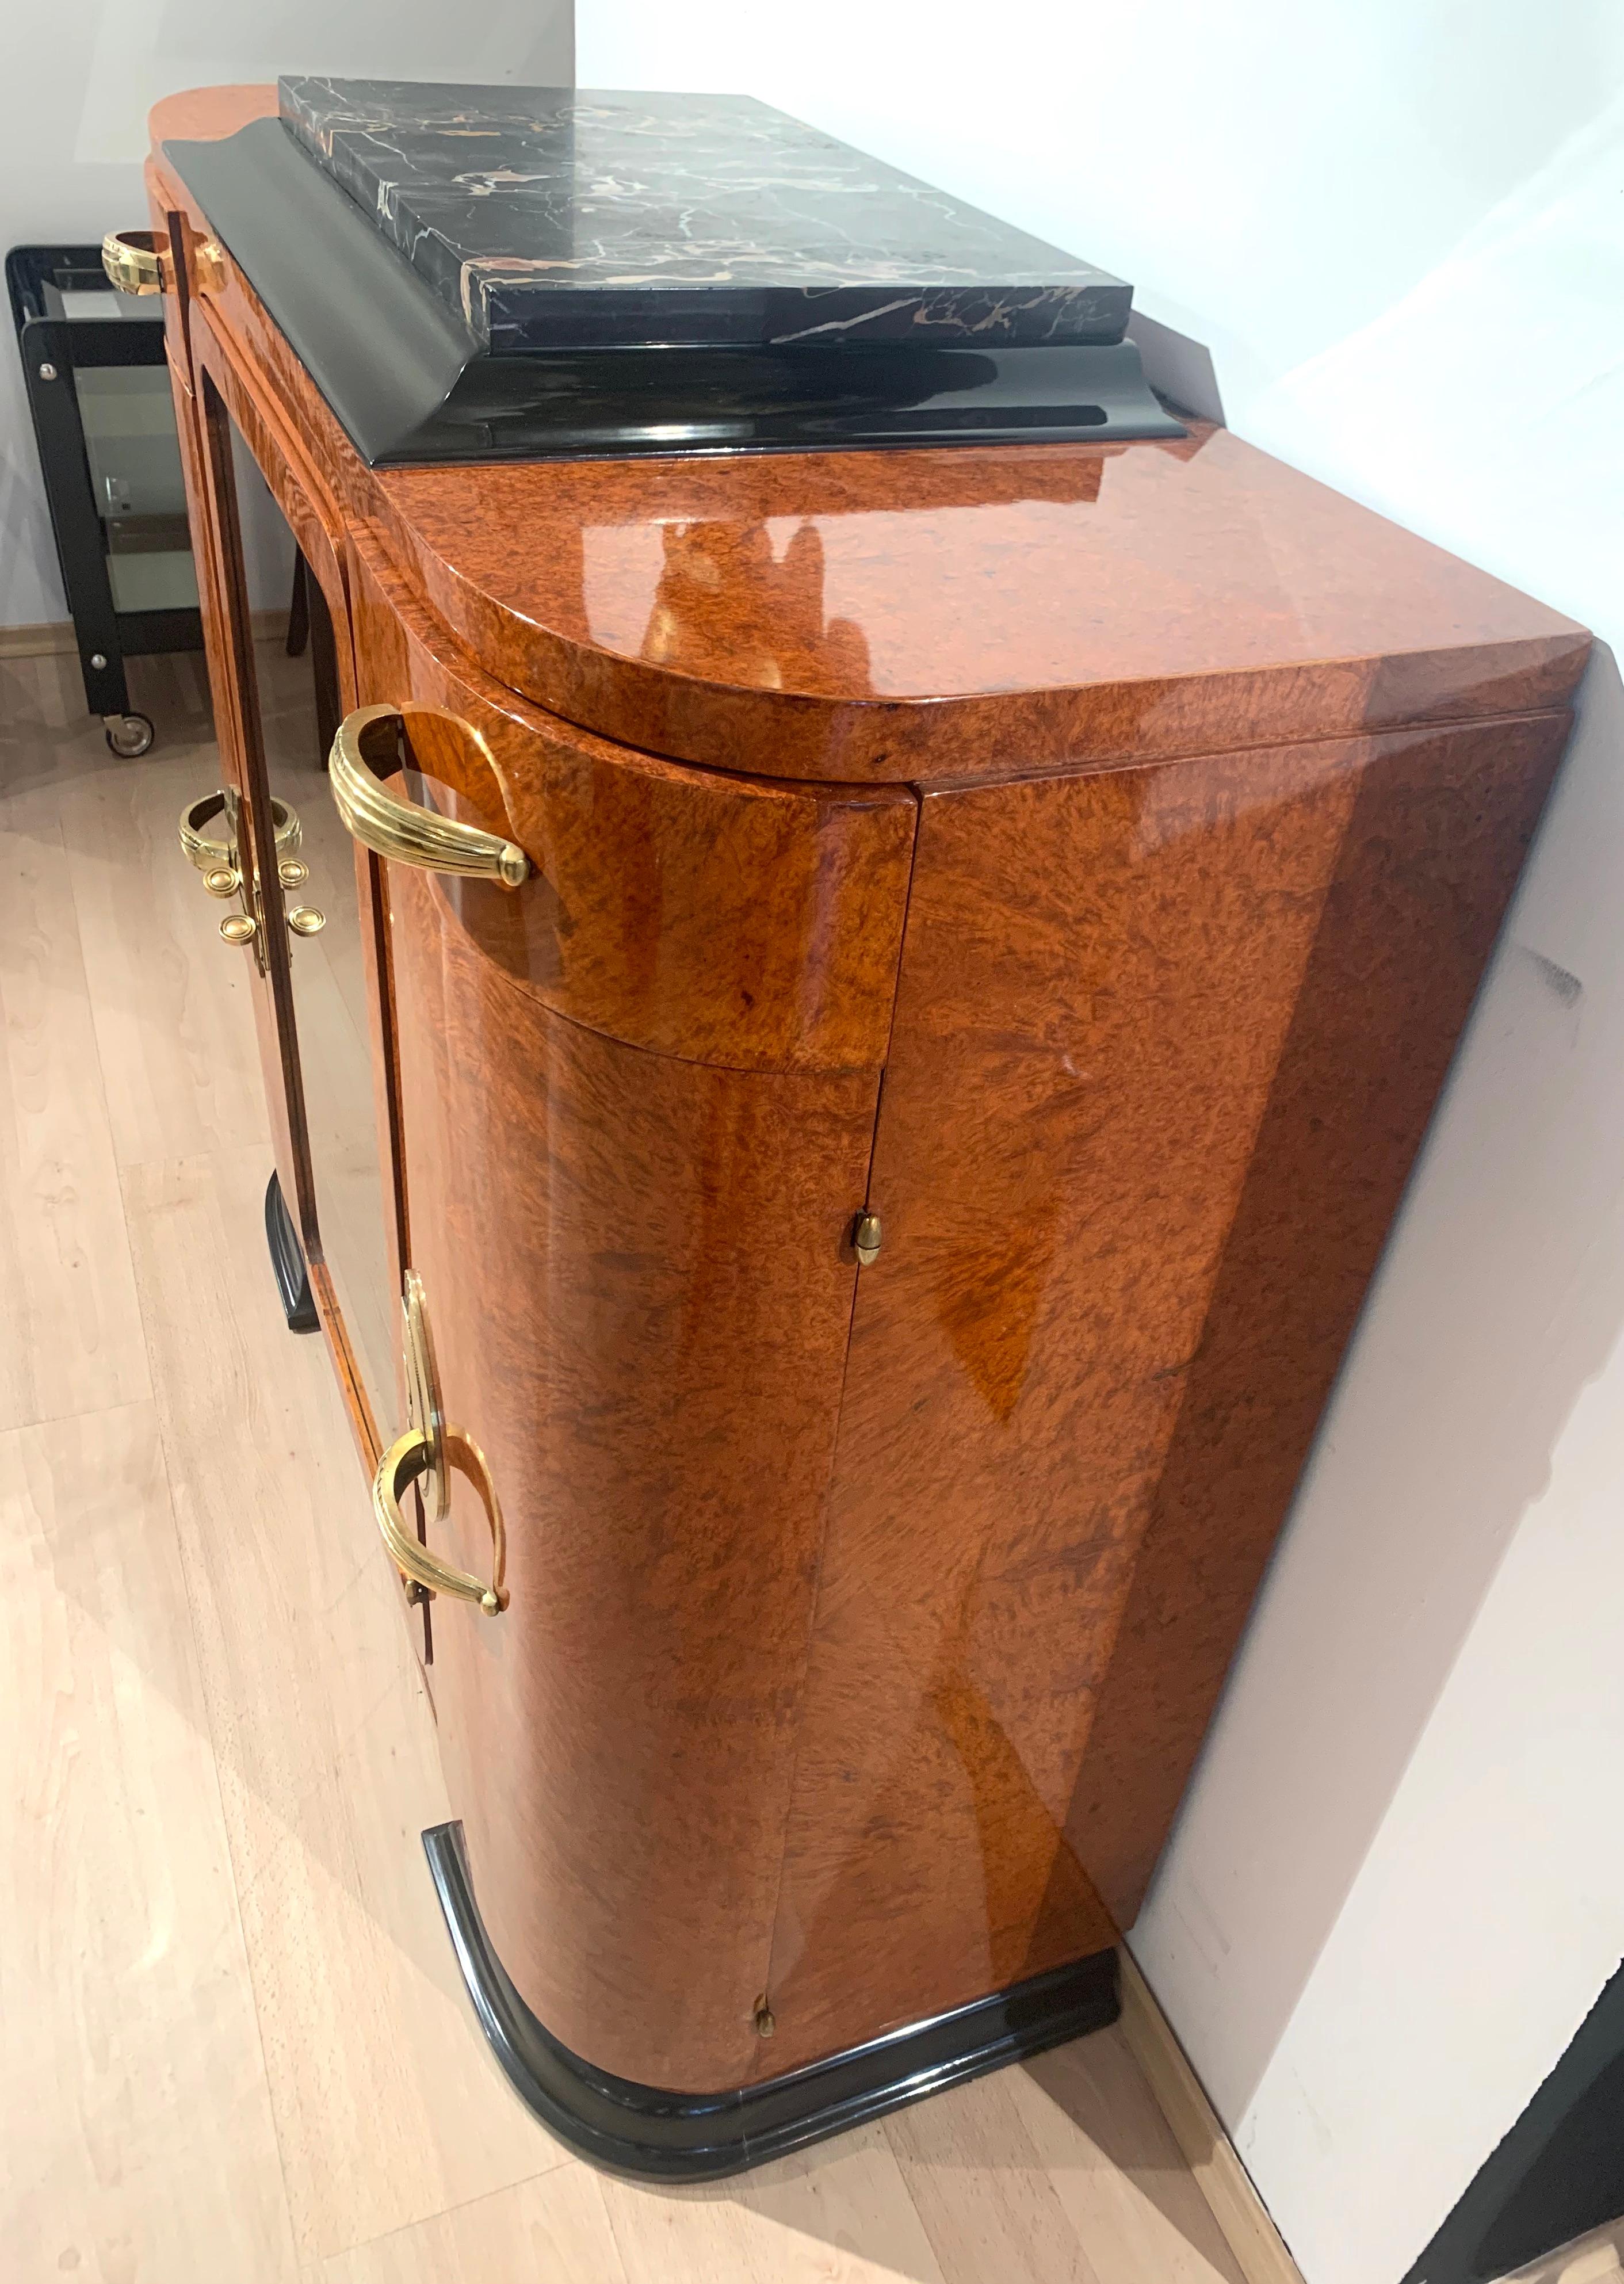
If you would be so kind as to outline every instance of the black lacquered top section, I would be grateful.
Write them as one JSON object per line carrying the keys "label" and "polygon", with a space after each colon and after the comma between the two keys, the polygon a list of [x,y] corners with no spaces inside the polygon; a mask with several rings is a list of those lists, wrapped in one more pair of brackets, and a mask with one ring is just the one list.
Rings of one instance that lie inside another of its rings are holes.
{"label": "black lacquered top section", "polygon": [[856,341],[986,348],[1120,342],[1132,304],[1128,285],[762,104],[741,96],[586,91],[287,77],[277,87],[282,119],[484,347],[497,352],[676,345],[759,348]]}
{"label": "black lacquered top section", "polygon": [[[262,116],[223,140],[167,142],[164,152],[368,464],[686,453],[1179,437],[1186,432],[1148,390],[1133,341],[1062,336],[1056,321],[1040,342],[1007,339],[986,317],[972,327],[967,300],[949,324],[930,291],[874,285],[818,291],[829,320],[791,340],[748,338],[777,288],[736,294],[724,280],[673,287],[636,285],[632,268],[614,269],[605,283],[539,289],[498,338],[482,339],[429,260],[449,259],[449,239],[414,239],[398,203],[385,227],[284,120]],[[1036,323],[1036,298],[1011,289],[999,325]],[[848,294],[873,296],[873,331],[849,321]],[[673,326],[677,308],[699,339],[644,338]],[[683,246],[683,209],[672,208],[665,225],[674,247]],[[785,289],[801,315],[815,305],[805,286]],[[494,327],[498,294],[480,287],[480,305]],[[901,334],[883,330],[907,306],[916,312]]]}

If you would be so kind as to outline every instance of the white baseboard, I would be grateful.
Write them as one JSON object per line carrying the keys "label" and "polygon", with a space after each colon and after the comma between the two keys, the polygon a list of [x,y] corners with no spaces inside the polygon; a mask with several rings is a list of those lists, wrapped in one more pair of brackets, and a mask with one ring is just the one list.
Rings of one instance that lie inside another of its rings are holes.
{"label": "white baseboard", "polygon": [[1248,2284],[1303,2284],[1301,2274],[1218,2118],[1183,2049],[1127,1948],[1120,1947],[1123,2029],[1127,2040]]}
{"label": "white baseboard", "polygon": [[77,645],[73,622],[64,621],[0,627],[0,659],[76,653]]}
{"label": "white baseboard", "polygon": [[[0,626],[0,659],[77,654],[78,644],[73,622],[66,621]],[[251,616],[256,641],[285,637],[289,615],[285,606],[253,610]]]}

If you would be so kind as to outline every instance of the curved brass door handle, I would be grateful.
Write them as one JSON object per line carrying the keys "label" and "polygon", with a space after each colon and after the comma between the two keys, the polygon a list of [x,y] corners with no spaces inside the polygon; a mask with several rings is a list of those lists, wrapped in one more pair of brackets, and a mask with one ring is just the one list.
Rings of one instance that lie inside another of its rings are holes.
{"label": "curved brass door handle", "polygon": [[[173,281],[173,254],[167,236],[149,231],[135,230],[107,233],[101,246],[104,272],[117,289],[131,294],[150,295],[169,290]],[[185,233],[195,292],[207,293],[218,289],[223,272],[223,258],[217,242],[188,229]]]}
{"label": "curved brass door handle", "polygon": [[[445,1421],[426,1298],[418,1271],[407,1269],[403,1280],[402,1328],[410,1427],[382,1456],[372,1483],[373,1512],[386,1545],[397,1568],[420,1589],[476,1603],[488,1615],[497,1615],[509,1605],[505,1584],[505,1525],[488,1464],[477,1443]],[[472,1481],[484,1506],[493,1540],[492,1576],[488,1584],[434,1556],[407,1525],[399,1506],[402,1492],[415,1482],[419,1485],[419,1503],[430,1526],[441,1522],[449,1508],[449,1474],[454,1469]]]}
{"label": "curved brass door handle", "polygon": [[492,1576],[488,1584],[441,1560],[422,1544],[406,1524],[399,1502],[404,1490],[432,1466],[433,1451],[427,1437],[416,1429],[409,1429],[383,1454],[371,1487],[374,1513],[383,1540],[398,1569],[426,1590],[475,1603],[488,1615],[498,1615],[509,1606],[505,1584],[505,1527],[488,1467],[478,1446],[453,1428],[444,1431],[444,1456],[449,1465],[474,1482],[486,1509],[493,1542]]}
{"label": "curved brass door handle", "polygon": [[[241,909],[220,921],[220,935],[230,946],[252,946],[259,972],[266,973],[262,922],[263,911],[258,880],[246,877],[238,837],[240,798],[234,789],[220,789],[188,804],[180,816],[178,833],[183,853],[199,873],[207,894],[222,901],[238,900]],[[295,856],[303,838],[301,819],[290,806],[273,799],[271,805],[277,871],[284,886],[295,886],[308,879],[308,870]],[[300,936],[315,934],[325,925],[324,917],[314,907],[300,907],[285,914],[288,928]],[[217,820],[223,822],[223,833],[206,830]]]}
{"label": "curved brass door handle", "polygon": [[156,294],[165,290],[168,246],[160,246],[157,235],[150,231],[127,231],[105,234],[102,246],[102,264],[110,283],[121,292],[140,295]]}
{"label": "curved brass door handle", "polygon": [[[523,850],[509,839],[443,816],[432,810],[397,799],[383,789],[365,760],[362,740],[373,724],[403,718],[408,709],[391,703],[360,708],[346,717],[335,736],[329,759],[329,778],[336,807],[351,835],[382,857],[432,871],[494,880],[512,890],[523,883],[532,868]],[[485,742],[472,726],[459,722],[457,727],[489,757]],[[424,707],[410,711],[440,714],[441,709]]]}
{"label": "curved brass door handle", "polygon": [[[220,922],[220,935],[230,946],[253,945],[262,974],[264,970],[262,900],[256,884],[246,880],[237,829],[241,800],[235,791],[221,790],[187,804],[179,819],[179,839],[183,854],[201,876],[207,893],[222,902],[238,898],[242,909]],[[296,888],[309,879],[308,869],[296,856],[303,837],[301,820],[293,807],[273,798],[271,806],[278,877],[284,888]],[[302,937],[317,934],[325,925],[325,916],[316,907],[298,906],[285,912],[289,931]],[[225,822],[224,833],[206,831],[218,817]]]}
{"label": "curved brass door handle", "polygon": [[[178,836],[183,853],[201,875],[210,895],[227,899],[242,885],[236,823],[238,798],[234,792],[217,791],[187,804],[179,817]],[[308,869],[296,863],[295,855],[302,841],[302,826],[297,812],[274,798],[271,806],[278,870],[285,885],[298,885],[308,878]],[[203,829],[223,817],[228,828],[223,834],[209,833]],[[297,880],[288,878],[296,870]]]}

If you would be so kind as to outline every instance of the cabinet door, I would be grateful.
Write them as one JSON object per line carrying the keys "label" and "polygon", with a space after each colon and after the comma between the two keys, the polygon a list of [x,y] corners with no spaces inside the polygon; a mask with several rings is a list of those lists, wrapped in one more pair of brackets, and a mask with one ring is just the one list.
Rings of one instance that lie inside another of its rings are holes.
{"label": "cabinet door", "polygon": [[230,717],[221,736],[238,755],[243,886],[233,919],[255,973],[265,1073],[278,1141],[278,1173],[367,1465],[376,1465],[379,1424],[396,1410],[399,1229],[392,1145],[386,1015],[380,1003],[373,864],[358,852],[334,810],[326,777],[327,747],[355,689],[348,604],[342,571],[310,480],[256,407],[195,309],[191,325],[193,378],[224,660],[221,676]]}
{"label": "cabinet door", "polygon": [[[355,735],[388,793],[513,843],[526,861],[517,888],[396,857],[387,864],[409,1257],[431,1320],[448,1441],[457,1433],[449,1509],[428,1531],[434,1553],[491,1591],[490,1606],[439,1592],[432,1679],[448,1778],[485,1921],[510,1975],[553,2035],[600,2067],[641,2082],[696,2089],[738,2086],[772,2061],[758,2030],[795,1745],[795,1728],[857,1267],[847,1239],[863,1201],[904,903],[916,804],[893,790],[785,787],[679,768],[579,733],[488,682],[398,584],[361,537],[352,573],[361,695],[378,706]],[[499,1591],[491,1521],[499,1500],[506,1539]]]}
{"label": "cabinet door", "polygon": [[1075,1959],[1132,1924],[1286,1508],[1562,749],[1566,717],[1548,714],[933,794],[924,802],[872,1185],[887,1251],[858,1293],[779,1912],[777,2047],[791,2065]]}

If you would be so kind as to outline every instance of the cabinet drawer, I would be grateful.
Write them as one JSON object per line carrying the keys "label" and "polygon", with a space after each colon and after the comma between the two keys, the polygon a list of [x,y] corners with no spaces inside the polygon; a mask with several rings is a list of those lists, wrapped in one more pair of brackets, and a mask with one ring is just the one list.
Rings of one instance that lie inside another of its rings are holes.
{"label": "cabinet drawer", "polygon": [[481,950],[563,1015],[630,1045],[740,1069],[872,1069],[885,1059],[917,806],[908,788],[794,786],[691,769],[610,743],[542,712],[486,677],[407,589],[372,538],[351,540],[358,673],[363,703],[402,705],[404,729],[377,724],[366,756],[380,775],[403,764],[411,797],[513,839],[530,858],[532,874],[518,890],[441,874],[437,885]]}

